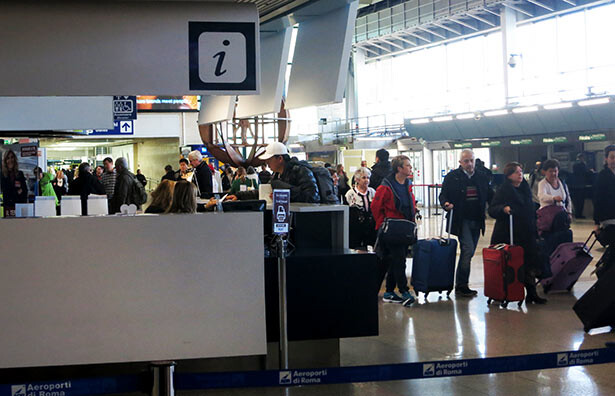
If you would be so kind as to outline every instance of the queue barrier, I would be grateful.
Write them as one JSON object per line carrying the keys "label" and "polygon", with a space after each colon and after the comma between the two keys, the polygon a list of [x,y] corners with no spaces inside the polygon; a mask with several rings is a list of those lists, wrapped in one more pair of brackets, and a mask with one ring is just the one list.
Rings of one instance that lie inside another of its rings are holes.
{"label": "queue barrier", "polygon": [[[513,356],[419,362],[379,365],[307,369],[204,373],[174,373],[174,389],[183,391],[228,388],[283,387],[389,381],[452,377],[574,367],[601,364],[615,363],[615,348],[612,343],[608,343],[609,348],[604,348]],[[139,375],[89,379],[83,379],[0,385],[0,396],[79,396],[121,393],[147,393],[152,391],[152,375]]]}

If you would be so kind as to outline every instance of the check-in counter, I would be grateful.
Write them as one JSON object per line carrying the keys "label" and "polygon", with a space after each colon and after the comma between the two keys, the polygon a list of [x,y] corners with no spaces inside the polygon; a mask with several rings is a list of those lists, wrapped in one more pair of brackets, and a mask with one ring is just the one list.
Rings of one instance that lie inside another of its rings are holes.
{"label": "check-in counter", "polygon": [[0,339],[0,368],[72,365],[266,355],[266,342],[263,243],[263,213],[216,213],[189,215],[152,215],[0,219],[0,249],[2,256],[0,275],[2,335]]}
{"label": "check-in counter", "polygon": [[[290,203],[291,225],[289,252],[286,263],[289,358],[290,368],[336,366],[340,364],[340,338],[372,336],[378,335],[378,309],[377,260],[374,254],[348,249],[348,206]],[[267,338],[269,345],[267,368],[278,367],[277,354],[279,335],[279,302],[278,263],[276,257],[267,257],[265,263]],[[271,210],[265,216],[265,226],[271,230]]]}

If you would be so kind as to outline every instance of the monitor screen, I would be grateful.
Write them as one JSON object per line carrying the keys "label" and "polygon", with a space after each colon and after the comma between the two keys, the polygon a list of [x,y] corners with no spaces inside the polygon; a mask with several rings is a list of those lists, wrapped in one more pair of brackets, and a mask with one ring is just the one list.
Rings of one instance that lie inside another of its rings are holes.
{"label": "monitor screen", "polygon": [[160,111],[198,111],[200,108],[200,103],[199,96],[137,96],[137,109],[139,112],[144,111],[151,111],[155,112]]}

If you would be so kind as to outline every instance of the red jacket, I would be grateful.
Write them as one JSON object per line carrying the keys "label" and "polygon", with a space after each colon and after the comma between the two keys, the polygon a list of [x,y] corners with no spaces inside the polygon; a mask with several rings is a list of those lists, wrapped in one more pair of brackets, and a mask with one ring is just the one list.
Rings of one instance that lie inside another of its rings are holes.
{"label": "red jacket", "polygon": [[[390,218],[405,219],[403,213],[398,210],[395,204],[395,198],[391,187],[383,184],[377,188],[375,196],[371,206],[372,213],[375,221],[376,228],[377,230],[386,218]],[[416,211],[416,205],[415,198],[412,191],[412,184],[409,187],[409,192],[411,199],[411,212],[413,218]],[[408,220],[414,221],[414,218]]]}

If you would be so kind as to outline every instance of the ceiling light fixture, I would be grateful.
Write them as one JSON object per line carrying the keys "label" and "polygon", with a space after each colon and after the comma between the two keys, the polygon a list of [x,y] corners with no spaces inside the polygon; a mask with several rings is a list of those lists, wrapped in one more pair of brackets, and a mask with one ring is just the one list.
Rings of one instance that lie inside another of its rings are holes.
{"label": "ceiling light fixture", "polygon": [[609,97],[604,97],[606,98],[592,99],[580,101],[576,104],[583,107],[588,106],[603,104],[605,104],[609,102]]}
{"label": "ceiling light fixture", "polygon": [[570,102],[564,102],[560,103],[555,103],[542,106],[547,110],[552,110],[561,109],[570,108],[574,105]]}
{"label": "ceiling light fixture", "polygon": [[412,124],[425,124],[430,122],[430,119],[428,118],[423,118],[419,119],[414,119],[409,122]]}
{"label": "ceiling light fixture", "polygon": [[523,107],[513,108],[512,111],[514,113],[525,113],[538,111],[538,106],[526,106],[528,107]]}
{"label": "ceiling light fixture", "polygon": [[483,112],[486,117],[499,116],[508,114],[508,110],[504,109],[500,110],[495,110]]}

